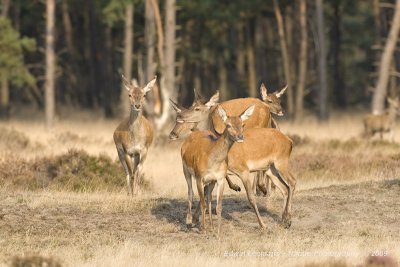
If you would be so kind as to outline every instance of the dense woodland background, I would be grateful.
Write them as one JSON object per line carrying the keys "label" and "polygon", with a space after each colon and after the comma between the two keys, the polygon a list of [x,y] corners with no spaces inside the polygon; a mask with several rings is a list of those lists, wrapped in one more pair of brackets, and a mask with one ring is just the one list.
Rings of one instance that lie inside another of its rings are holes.
{"label": "dense woodland background", "polygon": [[[15,0],[1,0],[0,35],[0,113],[3,120],[13,116],[13,112],[23,106],[35,106],[38,111],[45,111],[47,124],[50,128],[59,107],[70,107],[74,109],[102,110],[105,117],[120,117],[127,114],[127,101],[121,83],[121,73],[129,79],[136,78],[139,84],[144,84],[157,74],[159,78],[158,87],[149,94],[146,112],[160,129],[173,114],[167,98],[171,98],[185,105],[191,105],[194,87],[207,97],[218,89],[223,100],[250,96],[259,97],[259,86],[263,81],[270,91],[289,85],[284,102],[288,118],[300,121],[306,112],[314,114],[322,120],[328,119],[330,113],[336,110],[348,110],[383,111],[386,95],[397,96],[400,61],[400,52],[396,47],[398,29],[394,27],[400,14],[398,1],[367,0],[363,1],[328,0],[242,0],[238,1],[218,0]],[[389,39],[394,44],[389,48]]]}

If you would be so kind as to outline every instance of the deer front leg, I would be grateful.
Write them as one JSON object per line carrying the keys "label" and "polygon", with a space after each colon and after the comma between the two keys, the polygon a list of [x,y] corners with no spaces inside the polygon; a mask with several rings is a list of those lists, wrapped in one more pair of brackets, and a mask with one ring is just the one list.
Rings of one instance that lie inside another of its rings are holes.
{"label": "deer front leg", "polygon": [[130,155],[126,154],[125,155],[125,161],[128,169],[128,173],[126,177],[127,181],[128,191],[128,195],[132,195],[133,197],[132,184],[132,179],[134,176],[134,170],[132,162],[132,159]]}
{"label": "deer front leg", "polygon": [[147,156],[147,151],[145,150],[143,150],[139,153],[134,155],[135,169],[133,185],[133,191],[135,195],[138,193],[140,180],[142,172],[143,166],[143,164]]}
{"label": "deer front leg", "polygon": [[210,223],[211,229],[213,229],[212,212],[212,192],[214,188],[215,184],[216,183],[211,183],[205,186],[206,201],[208,212]]}
{"label": "deer front leg", "polygon": [[188,205],[186,219],[186,225],[189,230],[192,226],[192,213],[193,197],[192,178],[192,177],[186,166],[184,164],[183,169],[184,175],[187,183],[188,189]]}
{"label": "deer front leg", "polygon": [[124,171],[126,175],[127,185],[127,193],[129,196],[130,190],[130,178],[131,180],[130,176],[132,172],[131,171],[128,166],[128,164],[127,162],[130,162],[130,158],[128,161],[126,160],[126,156],[124,151],[122,147],[117,147],[118,156],[121,163],[123,167]]}
{"label": "deer front leg", "polygon": [[196,176],[196,180],[198,192],[200,200],[200,205],[202,218],[201,223],[200,231],[203,232],[204,232],[205,228],[205,208],[206,206],[204,192],[204,186],[202,180],[201,182],[201,178],[197,178]]}

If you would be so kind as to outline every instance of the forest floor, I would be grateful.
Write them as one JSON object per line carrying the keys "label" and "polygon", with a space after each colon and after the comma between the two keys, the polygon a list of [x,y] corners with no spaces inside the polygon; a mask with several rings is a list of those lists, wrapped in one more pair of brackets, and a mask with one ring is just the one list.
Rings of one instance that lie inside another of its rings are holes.
{"label": "forest floor", "polygon": [[[258,206],[268,229],[260,231],[255,215],[248,202],[244,192],[237,193],[225,188],[222,217],[222,237],[219,241],[211,229],[202,235],[196,226],[188,231],[185,224],[187,197],[186,183],[181,171],[180,143],[157,139],[149,152],[144,169],[144,181],[139,196],[133,198],[126,195],[125,181],[112,140],[112,133],[118,122],[114,120],[94,119],[91,115],[83,114],[77,119],[72,117],[58,122],[53,130],[47,131],[41,123],[35,120],[14,120],[0,123],[0,265],[18,264],[24,261],[52,261],[54,267],[58,261],[62,266],[146,266],[150,265],[237,266],[249,265],[286,266],[366,266],[367,261],[383,261],[387,263],[400,259],[400,205],[400,136],[398,130],[394,142],[378,139],[367,141],[361,138],[362,126],[360,113],[350,116],[334,115],[328,123],[320,124],[310,117],[301,124],[281,123],[281,130],[291,136],[295,144],[291,160],[291,169],[297,179],[297,188],[294,196],[292,226],[288,230],[280,225],[283,200],[279,192],[274,192],[271,197],[257,197]],[[235,183],[242,185],[238,179],[234,178]]]}

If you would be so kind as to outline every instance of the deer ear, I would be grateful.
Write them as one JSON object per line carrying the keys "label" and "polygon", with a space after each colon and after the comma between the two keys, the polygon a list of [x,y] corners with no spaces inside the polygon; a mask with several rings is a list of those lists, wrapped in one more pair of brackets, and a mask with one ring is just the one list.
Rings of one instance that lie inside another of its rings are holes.
{"label": "deer ear", "polygon": [[181,113],[184,108],[178,104],[173,101],[174,100],[169,99],[171,103],[172,106],[177,113]]}
{"label": "deer ear", "polygon": [[210,99],[205,105],[206,106],[209,108],[210,108],[216,105],[217,103],[218,105],[219,99],[219,91],[217,91]]}
{"label": "deer ear", "polygon": [[280,90],[280,91],[276,93],[276,96],[279,98],[284,94],[288,87],[287,84],[285,87]]}
{"label": "deer ear", "polygon": [[263,100],[265,101],[267,98],[267,89],[265,85],[264,84],[263,82],[260,87],[260,91],[262,99]]}
{"label": "deer ear", "polygon": [[255,107],[254,103],[253,105],[246,109],[240,116],[241,120],[244,121],[248,119],[253,113],[255,108]]}
{"label": "deer ear", "polygon": [[194,101],[192,102],[195,102],[200,101],[200,103],[203,99],[202,97],[194,87],[193,91],[194,89]]}
{"label": "deer ear", "polygon": [[130,89],[130,84],[128,80],[123,76],[125,75],[122,75],[122,78],[123,84],[127,91],[130,91],[131,87]]}
{"label": "deer ear", "polygon": [[227,119],[227,115],[224,109],[219,105],[218,108],[218,112],[224,123],[225,123]]}
{"label": "deer ear", "polygon": [[152,89],[156,82],[157,78],[157,76],[155,76],[154,79],[149,82],[144,88],[144,90],[143,88],[145,94]]}

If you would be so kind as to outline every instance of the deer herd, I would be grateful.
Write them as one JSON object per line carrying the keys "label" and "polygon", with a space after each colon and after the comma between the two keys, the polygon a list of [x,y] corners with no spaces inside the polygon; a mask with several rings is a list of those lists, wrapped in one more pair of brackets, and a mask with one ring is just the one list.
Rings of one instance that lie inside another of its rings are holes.
{"label": "deer herd", "polygon": [[[276,92],[269,94],[263,83],[260,88],[261,100],[257,98],[239,98],[220,103],[218,90],[208,101],[204,101],[198,93],[194,92],[195,97],[191,107],[185,108],[171,100],[172,106],[176,112],[175,126],[168,137],[172,140],[186,137],[181,148],[182,166],[188,189],[188,205],[186,215],[186,226],[191,229],[193,221],[198,222],[201,213],[200,231],[205,231],[206,208],[208,212],[210,228],[213,229],[212,210],[212,192],[216,187],[217,197],[216,211],[218,220],[217,232],[220,237],[221,226],[222,199],[226,180],[230,188],[236,191],[241,191],[240,187],[231,181],[230,176],[238,176],[243,184],[249,201],[257,217],[258,222],[261,228],[267,228],[258,211],[255,195],[257,189],[268,195],[271,189],[271,182],[280,190],[284,197],[284,201],[282,217],[282,225],[286,228],[291,227],[291,207],[293,196],[296,186],[296,180],[289,168],[289,161],[293,146],[291,139],[280,131],[277,123],[270,114],[281,116],[285,113],[281,106],[280,97],[285,93],[286,87]],[[147,155],[147,151],[153,140],[153,130],[149,121],[143,116],[142,111],[146,93],[152,89],[156,82],[156,77],[143,87],[133,84],[122,77],[124,85],[127,91],[131,107],[130,115],[119,124],[113,135],[119,158],[126,175],[128,195],[133,195],[137,193],[143,164]],[[379,133],[382,139],[382,132],[393,132],[395,118],[399,111],[399,99],[388,99],[390,107],[385,114],[378,115],[370,114],[364,120],[365,136],[371,136],[375,133]],[[200,201],[193,218],[192,212],[193,196],[192,177],[195,181]],[[252,172],[257,175],[251,176]]]}

